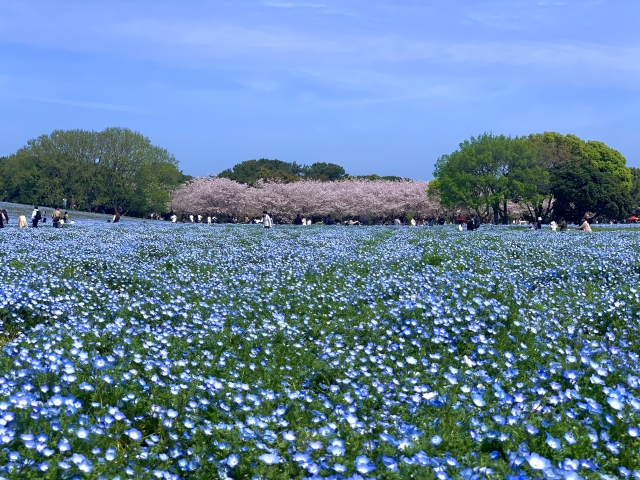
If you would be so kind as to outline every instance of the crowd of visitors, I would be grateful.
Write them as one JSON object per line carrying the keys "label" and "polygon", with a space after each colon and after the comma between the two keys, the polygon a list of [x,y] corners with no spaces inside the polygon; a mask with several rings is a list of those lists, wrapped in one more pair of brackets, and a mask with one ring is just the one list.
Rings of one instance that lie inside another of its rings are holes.
{"label": "crowd of visitors", "polygon": [[[435,219],[417,219],[411,216],[397,216],[391,219],[372,221],[366,214],[356,218],[339,219],[333,218],[330,214],[324,217],[305,217],[299,212],[292,221],[293,225],[306,226],[314,224],[359,226],[377,225],[410,226],[428,226],[443,225],[448,222],[442,217]],[[205,223],[210,225],[215,223],[248,224],[259,224],[267,228],[272,228],[278,223],[272,214],[264,210],[261,216],[250,219],[246,214],[241,222],[234,216],[223,216],[221,222],[216,216],[199,214],[184,214],[180,216],[172,211],[167,214],[162,214],[155,212],[149,215],[150,219],[165,220],[175,223]],[[452,217],[451,222],[457,224],[458,230],[474,231],[480,229],[482,224],[479,215],[471,214],[465,217]],[[64,209],[67,202],[64,198],[62,202],[64,213],[57,205],[50,214],[51,224],[54,228],[62,228],[66,225],[74,225],[74,221],[70,220],[68,211]],[[41,224],[47,224],[47,212],[34,205],[31,217],[31,228],[37,228]],[[568,228],[566,219],[560,217],[558,222],[552,221],[548,224],[552,231],[566,232]],[[114,215],[106,222],[113,223],[119,223],[125,212],[121,204],[112,210]],[[593,232],[590,224],[593,219],[585,217],[577,225],[577,229],[586,232]],[[538,217],[532,223],[520,222],[524,223],[534,230],[541,230],[543,226],[543,217]],[[0,228],[4,227],[10,220],[6,210],[0,210]],[[91,213],[101,213],[106,214],[106,208],[104,204],[98,207],[91,201],[90,208]],[[26,215],[19,215],[18,220],[18,226],[25,229],[28,225]]]}

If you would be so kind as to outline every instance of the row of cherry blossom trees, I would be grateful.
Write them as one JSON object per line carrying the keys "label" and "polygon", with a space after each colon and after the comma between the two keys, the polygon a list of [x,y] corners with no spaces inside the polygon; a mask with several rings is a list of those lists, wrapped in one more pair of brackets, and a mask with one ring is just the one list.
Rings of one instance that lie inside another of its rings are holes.
{"label": "row of cherry blossom trees", "polygon": [[280,221],[289,222],[298,214],[305,216],[323,217],[329,215],[339,218],[356,218],[363,215],[369,216],[371,220],[412,215],[419,219],[439,218],[449,213],[440,206],[439,200],[430,197],[427,193],[428,182],[402,181],[377,181],[358,179],[330,182],[325,182],[310,180],[291,183],[266,182],[260,181],[253,187],[224,178],[210,177],[208,178],[197,178],[184,185],[172,195],[170,207],[177,213],[197,213],[209,215],[254,216],[260,215],[263,210],[269,211]]}

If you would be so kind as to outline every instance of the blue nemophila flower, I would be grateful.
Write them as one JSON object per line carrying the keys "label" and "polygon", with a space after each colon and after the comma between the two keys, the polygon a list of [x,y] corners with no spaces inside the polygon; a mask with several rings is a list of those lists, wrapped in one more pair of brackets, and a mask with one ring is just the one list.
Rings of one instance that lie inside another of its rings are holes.
{"label": "blue nemophila flower", "polygon": [[546,442],[549,447],[555,450],[557,450],[561,448],[561,444],[560,440],[548,434],[547,435]]}
{"label": "blue nemophila flower", "polygon": [[335,471],[339,473],[343,473],[347,471],[347,467],[346,466],[339,463],[334,463],[333,467],[332,467]]}
{"label": "blue nemophila flower", "polygon": [[355,460],[355,467],[358,472],[362,474],[367,474],[377,469],[366,456],[357,456]]}
{"label": "blue nemophila flower", "polygon": [[472,399],[474,404],[478,407],[482,407],[486,405],[486,403],[484,400],[483,395],[479,393],[474,393],[476,394],[472,394]]}
{"label": "blue nemophila flower", "polygon": [[535,470],[545,470],[551,466],[551,462],[547,459],[541,456],[534,452],[527,457],[527,461],[530,467]]}
{"label": "blue nemophila flower", "polygon": [[261,461],[268,465],[271,465],[276,464],[281,462],[281,458],[276,454],[271,453],[269,454],[263,454],[258,457]]}
{"label": "blue nemophila flower", "polygon": [[134,428],[130,428],[132,429],[125,430],[124,433],[134,441],[138,441],[142,439],[142,432]]}
{"label": "blue nemophila flower", "polygon": [[113,461],[116,457],[116,451],[114,448],[110,447],[105,452],[105,459],[108,461]]}
{"label": "blue nemophila flower", "polygon": [[432,437],[430,441],[431,443],[432,444],[437,446],[438,445],[442,442],[442,438],[438,435],[436,435]]}

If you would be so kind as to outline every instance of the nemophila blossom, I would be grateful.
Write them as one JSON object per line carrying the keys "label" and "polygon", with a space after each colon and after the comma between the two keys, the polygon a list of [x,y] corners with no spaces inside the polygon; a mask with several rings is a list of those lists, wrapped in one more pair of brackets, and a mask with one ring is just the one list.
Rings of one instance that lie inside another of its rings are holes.
{"label": "nemophila blossom", "polygon": [[[447,227],[428,229],[298,229],[280,226],[269,232],[247,226],[170,225],[120,225],[117,232],[99,224],[61,232],[63,243],[44,241],[45,229],[20,237],[10,228],[3,231],[3,268],[0,273],[2,331],[10,331],[0,363],[0,446],[8,464],[0,466],[0,477],[22,468],[36,475],[91,475],[109,477],[137,474],[157,478],[201,477],[215,470],[221,478],[233,477],[233,469],[299,472],[299,476],[345,478],[420,475],[421,469],[439,478],[471,478],[510,470],[516,476],[578,477],[589,471],[619,477],[629,473],[617,467],[622,458],[631,477],[640,471],[636,458],[639,402],[636,305],[640,306],[640,294],[630,282],[637,267],[623,252],[633,250],[638,241],[634,232],[555,236],[488,228],[463,239]],[[23,248],[41,250],[42,258],[59,257],[59,269],[20,253]],[[490,444],[491,470],[472,455]],[[436,249],[441,257],[436,267],[426,260]],[[268,251],[269,263],[259,261]]]}
{"label": "nemophila blossom", "polygon": [[263,454],[258,457],[261,461],[268,465],[278,464],[281,460],[281,459],[278,454],[274,454],[270,453],[272,454]]}

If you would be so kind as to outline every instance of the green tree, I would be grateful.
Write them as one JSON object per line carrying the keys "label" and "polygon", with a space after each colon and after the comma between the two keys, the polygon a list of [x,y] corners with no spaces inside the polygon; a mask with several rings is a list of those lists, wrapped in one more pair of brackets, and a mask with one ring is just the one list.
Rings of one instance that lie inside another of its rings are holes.
{"label": "green tree", "polygon": [[145,215],[151,210],[164,210],[159,203],[164,198],[168,199],[168,192],[177,186],[176,182],[184,180],[184,176],[178,171],[176,159],[164,149],[153,145],[147,137],[127,129],[110,128],[100,132],[77,130],[58,130],[29,141],[27,145],[0,162],[0,174],[2,178],[0,193],[4,199],[17,202],[44,205],[59,205],[64,197],[77,204],[79,208],[87,208],[92,201],[114,207],[121,204],[130,214]]}
{"label": "green tree", "polygon": [[640,206],[640,168],[630,167],[629,169],[632,176],[632,186],[630,192],[631,199],[633,208],[637,211]]}
{"label": "green tree", "polygon": [[335,181],[344,179],[347,176],[345,170],[342,166],[332,163],[316,162],[306,169],[305,173],[305,177],[309,179],[325,181]]}
{"label": "green tree", "polygon": [[257,160],[248,160],[240,163],[229,169],[222,171],[218,176],[224,178],[228,178],[240,183],[254,185],[259,179],[268,180],[278,180],[287,183],[300,180],[303,176],[304,168],[296,163],[288,163],[280,160],[261,159]]}
{"label": "green tree", "polygon": [[510,174],[514,189],[514,196],[513,201],[525,205],[529,212],[529,216],[533,219],[539,217],[546,221],[553,215],[554,202],[551,190],[551,170],[554,166],[562,164],[576,157],[581,155],[581,147],[582,141],[577,137],[570,135],[565,136],[554,132],[546,132],[542,134],[533,134],[526,138],[529,150],[513,167]]}
{"label": "green tree", "polygon": [[501,219],[505,224],[508,220],[507,201],[513,199],[520,186],[514,183],[509,176],[510,172],[525,160],[530,151],[524,139],[507,137],[503,135],[497,136],[485,133],[476,138],[472,137],[460,144],[460,148],[451,154],[441,156],[436,163],[434,173],[436,181],[430,183],[429,192],[439,194],[442,205],[446,207],[473,208],[484,220],[492,216],[496,223]]}
{"label": "green tree", "polygon": [[572,221],[578,221],[588,215],[592,217],[602,216],[606,218],[620,220],[626,218],[632,211],[631,187],[629,182],[621,182],[619,176],[607,165],[598,164],[585,156],[580,156],[554,167],[551,173],[551,188],[555,201],[555,214]]}

